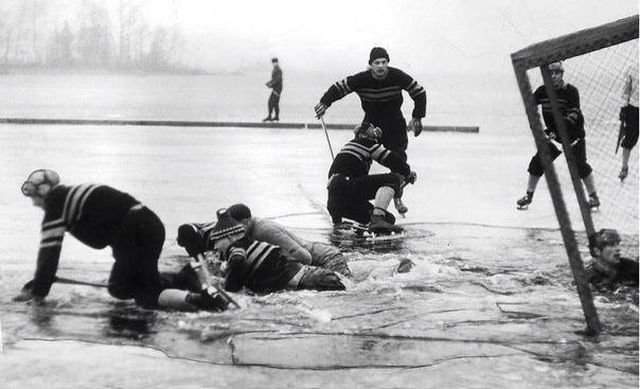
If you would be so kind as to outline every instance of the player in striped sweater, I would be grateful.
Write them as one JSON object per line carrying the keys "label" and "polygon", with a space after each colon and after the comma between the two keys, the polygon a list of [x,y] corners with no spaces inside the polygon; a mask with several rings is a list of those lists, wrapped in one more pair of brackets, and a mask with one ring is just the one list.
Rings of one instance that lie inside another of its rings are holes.
{"label": "player in striped sweater", "polygon": [[[580,99],[577,87],[563,81],[564,68],[561,62],[556,62],[549,65],[553,85],[568,134],[572,152],[577,163],[578,173],[586,188],[589,196],[589,208],[599,207],[600,203],[596,190],[591,167],[587,161],[584,124],[584,119],[580,107]],[[534,91],[535,102],[542,106],[542,115],[547,128],[544,132],[547,136],[551,159],[555,160],[562,152],[554,143],[561,145],[561,141],[553,114],[551,103],[544,84]],[[538,152],[532,158],[528,166],[529,177],[527,186],[526,195],[517,201],[517,209],[527,209],[528,205],[532,202],[532,198],[538,182],[544,173],[544,168]]]}
{"label": "player in striped sweater", "polygon": [[266,242],[252,239],[246,234],[246,226],[234,219],[227,209],[222,209],[217,212],[218,219],[216,223],[207,224],[205,228],[194,228],[184,224],[179,231],[178,243],[186,248],[190,255],[201,255],[203,250],[212,249],[217,251],[226,265],[223,271],[225,278],[225,289],[234,292],[240,291],[244,286],[255,293],[263,294],[288,289],[341,290],[346,289],[337,273],[326,269],[313,266],[308,266],[289,259],[282,253],[280,247]]}
{"label": "player in striped sweater", "polygon": [[[415,182],[416,175],[402,157],[397,153],[386,148],[379,142],[384,133],[381,129],[365,122],[364,124],[356,128],[356,135],[352,140],[345,144],[335,158],[329,170],[328,195],[327,207],[335,227],[339,227],[343,217],[351,219],[363,224],[369,224],[369,229],[373,232],[393,232],[402,230],[399,226],[394,225],[396,219],[386,210],[392,198],[399,195],[405,182]],[[391,169],[392,173],[369,175],[372,159]],[[374,206],[368,201],[374,198]]]}
{"label": "player in striped sweater", "polygon": [[158,272],[157,264],[165,238],[165,230],[163,224],[156,214],[130,195],[105,185],[89,184],[70,186],[60,184],[59,174],[51,170],[39,169],[32,172],[22,186],[22,193],[31,199],[34,205],[44,210],[41,232],[41,238],[34,278],[22,290],[14,300],[41,302],[49,293],[56,276],[64,235],[68,232],[84,244],[96,249],[101,249],[110,246],[115,260],[108,282],[108,292],[114,297],[120,299],[135,299],[136,303],[147,308],[159,307],[186,310],[204,309],[221,310],[227,305],[216,296],[205,293],[192,293],[172,289]]}
{"label": "player in striped sweater", "polygon": [[[416,137],[422,132],[421,119],[426,115],[426,93],[424,88],[410,76],[399,69],[388,66],[389,56],[386,50],[380,47],[374,47],[370,53],[369,63],[370,69],[347,77],[331,86],[322,97],[315,107],[316,116],[322,117],[331,104],[353,92],[359,96],[365,115],[363,121],[383,129],[384,133],[381,140],[385,147],[399,154],[406,160],[406,151],[408,143],[407,130],[413,131]],[[401,108],[403,101],[402,90],[405,90],[414,101],[414,107],[411,120],[408,127],[402,113]]]}

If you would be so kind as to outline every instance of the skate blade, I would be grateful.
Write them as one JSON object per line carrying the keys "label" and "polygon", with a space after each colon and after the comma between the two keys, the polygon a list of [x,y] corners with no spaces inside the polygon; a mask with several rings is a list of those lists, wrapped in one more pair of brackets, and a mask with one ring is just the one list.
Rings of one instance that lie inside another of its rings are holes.
{"label": "skate blade", "polygon": [[520,206],[518,204],[517,209],[518,210],[528,210],[529,205],[528,207],[528,205]]}

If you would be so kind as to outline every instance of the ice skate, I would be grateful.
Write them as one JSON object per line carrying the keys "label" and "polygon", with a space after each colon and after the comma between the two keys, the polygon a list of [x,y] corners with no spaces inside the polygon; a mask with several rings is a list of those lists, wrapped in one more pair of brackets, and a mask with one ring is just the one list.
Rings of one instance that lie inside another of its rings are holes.
{"label": "ice skate", "polygon": [[386,220],[384,215],[377,215],[375,214],[371,216],[371,221],[369,225],[369,232],[376,234],[389,234],[401,232],[403,231],[402,227],[390,223]]}
{"label": "ice skate", "polygon": [[519,210],[527,210],[529,205],[532,201],[532,195],[528,193],[523,197],[516,201],[518,211]]}
{"label": "ice skate", "polygon": [[261,121],[264,122],[271,122],[273,119],[269,116],[265,118]]}

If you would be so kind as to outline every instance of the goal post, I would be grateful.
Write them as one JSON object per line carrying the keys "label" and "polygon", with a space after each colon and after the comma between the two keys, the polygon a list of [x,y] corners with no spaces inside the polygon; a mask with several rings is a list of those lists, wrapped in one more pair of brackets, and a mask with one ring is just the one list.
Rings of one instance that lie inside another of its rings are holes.
{"label": "goal post", "polygon": [[[637,151],[635,155],[635,169],[629,169],[630,173],[625,183],[618,182],[615,169],[621,156],[614,154],[611,142],[617,143],[616,121],[622,102],[618,97],[623,88],[624,70],[638,61],[638,14],[593,28],[587,29],[531,45],[511,55],[512,64],[536,147],[544,168],[544,172],[570,265],[589,331],[594,334],[600,333],[601,327],[580,254],[580,248],[567,206],[569,199],[564,197],[562,190],[562,182],[572,186],[587,236],[591,238],[598,228],[622,228],[625,251],[638,255],[638,194]],[[563,151],[571,149],[570,141],[557,96],[552,85],[548,64],[565,60],[566,75],[565,80],[578,88],[585,124],[587,151],[602,201],[602,211],[594,217],[589,208],[573,153],[564,152],[570,177],[559,175],[553,165],[549,145],[532,90],[529,71],[539,68],[540,74],[531,73],[544,86],[550,101],[556,128],[560,136]]]}

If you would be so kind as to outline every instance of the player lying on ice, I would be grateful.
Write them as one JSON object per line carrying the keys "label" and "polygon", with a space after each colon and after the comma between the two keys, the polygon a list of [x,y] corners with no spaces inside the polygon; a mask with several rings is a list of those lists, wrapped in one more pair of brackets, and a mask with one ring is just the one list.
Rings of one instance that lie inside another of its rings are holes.
{"label": "player lying on ice", "polygon": [[225,265],[222,270],[225,280],[225,289],[234,292],[240,291],[244,287],[255,293],[262,294],[288,289],[339,290],[344,290],[345,286],[336,272],[320,267],[307,265],[291,260],[277,245],[254,239],[247,232],[247,227],[232,217],[227,209],[220,209],[217,214],[218,219],[215,225],[198,225],[189,224],[183,225],[179,228],[178,243],[185,248],[190,256],[203,256],[205,251],[213,249],[217,252]]}
{"label": "player lying on ice", "polygon": [[638,286],[639,267],[637,258],[634,260],[620,256],[620,236],[615,229],[602,229],[595,234],[590,240],[590,246],[593,256],[593,261],[586,268],[587,279],[597,290],[614,290],[621,286]]}
{"label": "player lying on ice", "polygon": [[[231,217],[245,226],[246,230],[246,236],[251,240],[256,240],[279,246],[281,253],[291,261],[322,268],[333,271],[349,278],[353,277],[357,280],[363,280],[367,278],[378,278],[392,275],[398,273],[407,273],[413,266],[413,262],[406,258],[382,265],[377,261],[370,261],[366,260],[358,261],[351,265],[347,265],[347,260],[339,249],[327,243],[306,240],[289,231],[282,225],[274,221],[253,216],[249,207],[244,204],[237,203],[229,207],[227,211]],[[178,243],[186,249],[191,256],[196,256],[200,253],[214,250],[210,235],[216,222],[207,223],[191,223],[180,226],[178,232]],[[355,274],[350,270],[355,265]]]}
{"label": "player lying on ice", "polygon": [[137,304],[146,308],[165,308],[183,310],[205,309],[210,310],[225,310],[229,302],[224,296],[211,289],[198,290],[191,292],[177,289],[169,280],[180,279],[175,275],[158,273],[158,261],[165,238],[164,225],[156,214],[130,195],[105,185],[85,184],[72,186],[61,185],[59,175],[53,170],[39,169],[32,172],[22,186],[22,193],[31,199],[34,205],[44,210],[41,232],[41,238],[34,278],[25,285],[13,301],[26,301],[43,302],[55,281],[64,235],[67,231],[83,243],[93,248],[100,249],[110,246],[115,260],[108,282],[108,293],[118,299],[134,299]]}
{"label": "player lying on ice", "polygon": [[[404,183],[415,183],[416,175],[402,157],[395,152],[387,149],[380,143],[383,130],[368,123],[364,123],[355,129],[355,136],[352,140],[345,144],[335,158],[329,170],[328,195],[327,207],[335,227],[339,228],[344,218],[352,219],[362,224],[368,224],[370,232],[377,233],[387,233],[398,232],[403,229],[395,224],[395,217],[386,210],[394,197],[400,197]],[[372,159],[391,169],[391,173],[369,175]],[[375,204],[369,203],[372,198]]]}

